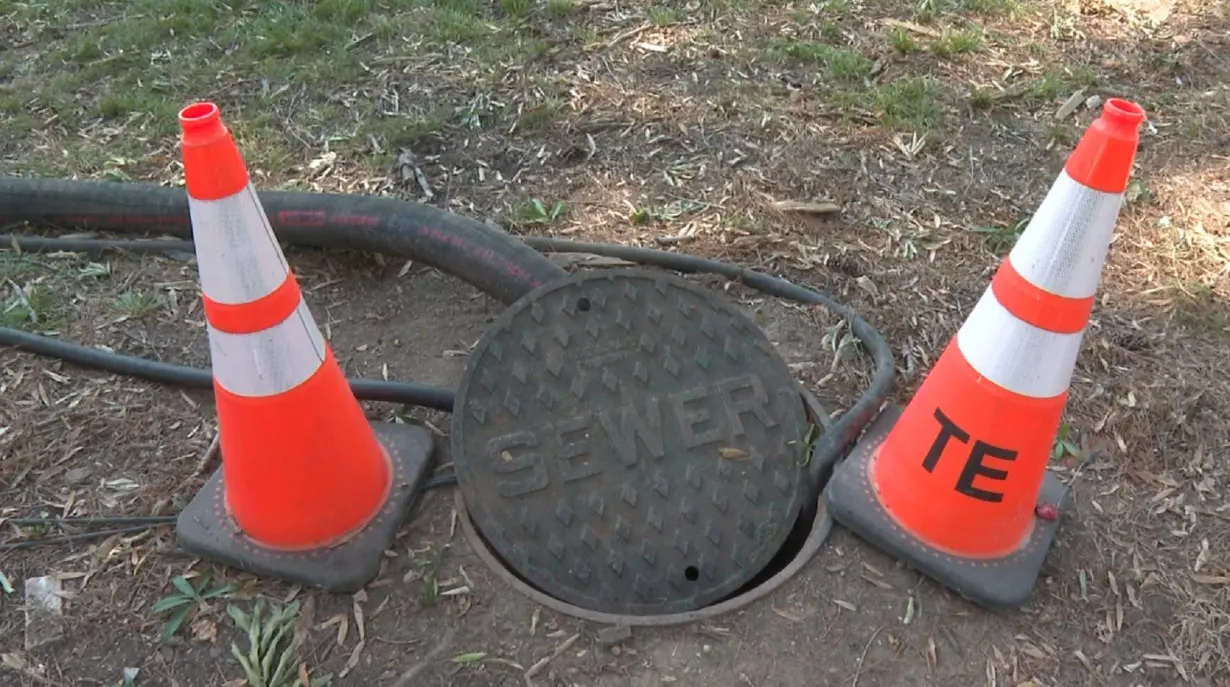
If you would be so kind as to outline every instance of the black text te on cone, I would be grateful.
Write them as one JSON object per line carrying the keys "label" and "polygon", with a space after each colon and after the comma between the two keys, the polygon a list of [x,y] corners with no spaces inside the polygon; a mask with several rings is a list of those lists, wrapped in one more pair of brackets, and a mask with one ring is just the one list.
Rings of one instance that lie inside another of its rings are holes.
{"label": "black text te on cone", "polygon": [[309,586],[340,591],[356,591],[377,574],[384,549],[389,546],[431,466],[432,439],[423,428],[408,425],[370,424],[315,322],[272,231],[236,146],[213,103],[196,103],[180,112],[186,184],[208,333],[223,464],[178,518],[178,536],[187,551],[236,567]]}
{"label": "black text te on cone", "polygon": [[828,489],[828,506],[835,519],[872,543],[976,603],[989,608],[1015,608],[1027,601],[1051,544],[1066,502],[1066,489],[1047,469],[1076,363],[1135,154],[1143,110],[1129,101],[1110,99],[1101,116],[1085,134],[1016,245],[905,409],[886,409],[835,472]]}

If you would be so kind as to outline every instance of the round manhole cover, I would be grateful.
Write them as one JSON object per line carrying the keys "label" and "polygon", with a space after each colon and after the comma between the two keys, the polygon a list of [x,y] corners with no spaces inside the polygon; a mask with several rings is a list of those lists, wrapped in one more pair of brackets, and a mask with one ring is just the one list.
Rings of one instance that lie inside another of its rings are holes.
{"label": "round manhole cover", "polygon": [[762,331],[726,299],[675,276],[641,269],[582,273],[538,289],[515,303],[493,323],[473,352],[459,388],[453,420],[452,450],[460,487],[475,525],[513,571],[540,589],[577,606],[605,612],[643,615],[696,610],[734,593],[768,564],[787,536],[807,495],[802,462],[806,415],[797,383]]}

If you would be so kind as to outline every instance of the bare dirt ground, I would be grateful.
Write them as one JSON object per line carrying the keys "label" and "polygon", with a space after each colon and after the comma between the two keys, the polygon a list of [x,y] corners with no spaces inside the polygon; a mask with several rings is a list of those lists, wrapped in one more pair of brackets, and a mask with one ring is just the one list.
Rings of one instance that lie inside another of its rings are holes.
{"label": "bare dirt ground", "polygon": [[[334,685],[516,685],[544,657],[534,685],[1224,685],[1230,682],[1230,506],[1225,458],[1230,447],[1230,137],[1230,16],[1215,2],[1014,2],[1006,0],[631,3],[570,0],[329,0],[283,3],[246,0],[0,1],[0,174],[178,182],[175,112],[189,100],[220,102],[260,186],[395,195],[498,220],[518,232],[663,246],[754,264],[832,293],[866,313],[899,353],[895,399],[903,402],[953,334],[1096,111],[1087,97],[1128,96],[1151,115],[1073,388],[1055,468],[1073,487],[1076,501],[1029,606],[1016,613],[990,614],[964,603],[837,528],[815,561],[771,598],[707,625],[643,632],[614,647],[597,642],[597,627],[538,608],[495,581],[456,530],[450,490],[434,490],[402,531],[379,580],[355,597],[313,593],[215,568],[180,553],[170,527],[0,552],[0,571],[15,589],[0,591],[0,684],[119,685],[132,667],[139,685],[243,685],[230,645],[248,646],[226,608],[252,609],[255,598],[298,603],[299,675],[332,675]],[[0,517],[174,514],[204,481],[192,473],[214,433],[210,396],[107,375],[8,350],[0,354]],[[454,278],[385,257],[287,252],[349,375],[455,385],[470,347],[501,306]],[[200,366],[208,363],[193,262],[172,257],[30,253],[0,252],[2,323],[135,355]],[[829,322],[736,291],[819,394],[841,408],[867,383],[869,361],[851,357],[827,380],[834,354]],[[28,652],[23,647],[22,580],[43,574],[63,578],[66,637]],[[187,582],[217,593],[193,610],[169,640],[154,605]],[[446,433],[448,417],[372,404],[372,418],[425,422]],[[777,200],[834,202],[841,212],[806,219],[774,210]],[[5,543],[57,533],[0,522]]]}

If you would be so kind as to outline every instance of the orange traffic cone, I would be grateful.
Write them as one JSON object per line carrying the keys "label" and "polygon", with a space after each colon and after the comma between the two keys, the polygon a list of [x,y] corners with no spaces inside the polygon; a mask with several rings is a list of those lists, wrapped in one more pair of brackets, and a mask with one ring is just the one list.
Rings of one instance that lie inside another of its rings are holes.
{"label": "orange traffic cone", "polygon": [[1138,128],[1145,116],[1139,105],[1111,98],[1097,121],[1088,129],[1029,224],[975,307],[905,409],[886,409],[835,473],[828,490],[828,503],[834,518],[861,536],[976,603],[992,608],[1014,608],[1027,601],[1053,539],[1067,496],[1065,487],[1046,469],[1138,144]]}
{"label": "orange traffic cone", "polygon": [[393,539],[431,465],[432,439],[421,427],[369,423],[307,306],[272,230],[236,145],[213,103],[196,103],[180,111],[184,169],[210,347],[222,465],[178,518],[178,534],[184,549],[241,568],[306,585],[342,591],[356,591],[377,574],[382,554]]}

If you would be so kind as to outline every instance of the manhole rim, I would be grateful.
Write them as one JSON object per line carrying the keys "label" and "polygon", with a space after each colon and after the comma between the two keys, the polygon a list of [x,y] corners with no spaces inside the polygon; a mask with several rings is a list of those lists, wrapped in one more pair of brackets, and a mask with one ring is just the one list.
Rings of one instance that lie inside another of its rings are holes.
{"label": "manhole rim", "polygon": [[771,594],[801,571],[814,557],[830,534],[834,522],[827,509],[826,498],[827,486],[819,492],[816,512],[809,535],[793,558],[779,571],[761,584],[739,595],[696,610],[657,615],[640,615],[618,614],[592,610],[575,605],[540,591],[519,578],[495,556],[488,545],[479,535],[470,517],[463,493],[459,490],[454,490],[454,504],[464,537],[475,553],[493,573],[514,590],[533,601],[554,611],[584,620],[606,625],[637,627],[663,627],[676,626],[709,619],[741,609]]}

